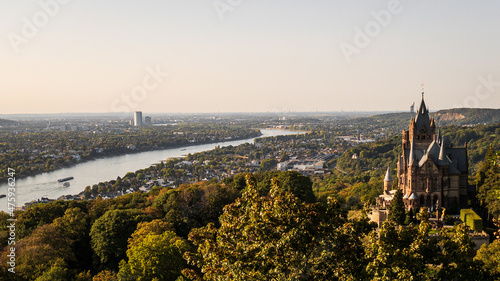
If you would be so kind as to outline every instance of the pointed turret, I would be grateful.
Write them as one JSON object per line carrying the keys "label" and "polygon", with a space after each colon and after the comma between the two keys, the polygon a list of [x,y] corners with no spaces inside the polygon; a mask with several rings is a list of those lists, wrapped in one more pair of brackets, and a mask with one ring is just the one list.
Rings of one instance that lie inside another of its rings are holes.
{"label": "pointed turret", "polygon": [[424,92],[422,92],[422,98],[418,113],[422,115],[426,113],[427,112],[428,112],[427,108],[425,104],[424,97]]}
{"label": "pointed turret", "polygon": [[409,155],[408,158],[409,156],[408,164],[411,166],[415,165],[414,164],[414,146],[413,142],[414,144],[413,140],[411,143]]}
{"label": "pointed turret", "polygon": [[440,149],[439,158],[438,158],[440,161],[445,159],[444,158],[446,157],[445,150],[445,145],[444,136],[443,139],[441,141]]}
{"label": "pointed turret", "polygon": [[450,163],[450,161],[447,155],[446,154],[445,148],[446,142],[444,137],[442,137],[438,161],[438,165],[449,165]]}
{"label": "pointed turret", "polygon": [[431,131],[431,121],[429,117],[429,112],[425,104],[424,97],[424,93],[422,93],[422,100],[417,115],[415,119],[416,131],[418,134],[424,128],[429,134]]}
{"label": "pointed turret", "polygon": [[392,176],[390,171],[390,167],[388,166],[384,180],[385,181],[393,181]]}
{"label": "pointed turret", "polygon": [[433,117],[432,119],[431,117],[430,122],[431,133],[434,133],[436,128],[435,121]]}
{"label": "pointed turret", "polygon": [[384,192],[387,194],[389,194],[389,190],[391,190],[392,189],[393,181],[390,170],[390,167],[388,166],[384,180]]}
{"label": "pointed turret", "polygon": [[438,132],[436,138],[436,142],[440,145],[442,145],[442,138],[440,129],[438,129]]}

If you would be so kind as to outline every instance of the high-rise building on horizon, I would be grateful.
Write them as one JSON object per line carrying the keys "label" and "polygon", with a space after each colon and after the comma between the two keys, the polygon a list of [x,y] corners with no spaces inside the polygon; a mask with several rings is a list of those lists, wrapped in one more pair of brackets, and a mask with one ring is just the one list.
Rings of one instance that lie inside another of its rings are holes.
{"label": "high-rise building on horizon", "polygon": [[135,111],[134,114],[134,126],[140,126],[144,125],[142,123],[142,112],[140,111]]}

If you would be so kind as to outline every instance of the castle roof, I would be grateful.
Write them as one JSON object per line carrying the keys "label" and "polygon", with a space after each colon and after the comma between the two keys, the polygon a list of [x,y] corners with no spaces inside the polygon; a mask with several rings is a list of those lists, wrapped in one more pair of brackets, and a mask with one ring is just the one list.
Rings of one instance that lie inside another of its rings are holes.
{"label": "castle roof", "polygon": [[427,132],[431,132],[431,123],[429,115],[429,112],[425,104],[423,94],[422,92],[422,98],[420,106],[417,115],[415,119],[416,131],[420,132],[424,127]]}
{"label": "castle roof", "polygon": [[390,170],[390,167],[388,166],[385,177],[384,181],[393,181]]}
{"label": "castle roof", "polygon": [[440,150],[438,160],[438,165],[448,165],[452,162],[446,154],[445,146],[446,142],[444,138],[444,136],[441,141],[441,143]]}
{"label": "castle roof", "polygon": [[415,154],[413,141],[411,141],[411,147],[409,153],[408,155],[407,153],[409,159],[408,163],[411,165],[413,165],[415,160]]}
{"label": "castle roof", "polygon": [[468,169],[467,164],[467,153],[466,148],[454,148],[449,146],[443,138],[440,146],[437,141],[433,141],[426,149],[417,149],[413,147],[413,141],[410,148],[411,149],[406,149],[403,155],[408,155],[406,161],[411,165],[413,161],[418,164],[418,167],[422,167],[429,159],[437,166],[449,166],[449,172],[453,174],[466,173]]}

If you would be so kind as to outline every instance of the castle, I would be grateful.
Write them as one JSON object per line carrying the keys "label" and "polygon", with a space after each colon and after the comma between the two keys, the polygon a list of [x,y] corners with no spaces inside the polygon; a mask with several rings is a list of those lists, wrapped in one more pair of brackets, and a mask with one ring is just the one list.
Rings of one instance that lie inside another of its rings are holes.
{"label": "castle", "polygon": [[[429,207],[429,209],[434,210],[444,207],[451,212],[457,212],[462,207],[467,205],[468,195],[468,167],[467,144],[463,147],[455,147],[447,142],[436,127],[434,119],[429,117],[429,112],[424,101],[424,97],[422,92],[422,100],[416,116],[411,118],[409,129],[402,132],[402,152],[399,156],[397,164],[397,188],[403,192],[403,200],[407,210],[411,208],[417,210],[421,207]],[[392,190],[393,180],[389,167],[384,180],[384,193],[377,198],[377,209],[387,208],[396,191]]]}

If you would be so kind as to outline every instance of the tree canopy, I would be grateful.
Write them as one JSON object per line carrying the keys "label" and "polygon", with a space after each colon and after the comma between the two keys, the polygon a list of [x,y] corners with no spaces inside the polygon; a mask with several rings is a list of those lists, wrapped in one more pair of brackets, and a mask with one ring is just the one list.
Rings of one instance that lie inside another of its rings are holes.
{"label": "tree canopy", "polygon": [[114,268],[118,266],[119,261],[126,257],[127,244],[129,238],[136,228],[137,224],[140,220],[140,212],[137,210],[108,210],[103,216],[96,220],[92,226],[90,233],[92,248],[101,263],[110,268]]}

